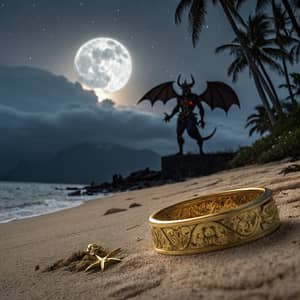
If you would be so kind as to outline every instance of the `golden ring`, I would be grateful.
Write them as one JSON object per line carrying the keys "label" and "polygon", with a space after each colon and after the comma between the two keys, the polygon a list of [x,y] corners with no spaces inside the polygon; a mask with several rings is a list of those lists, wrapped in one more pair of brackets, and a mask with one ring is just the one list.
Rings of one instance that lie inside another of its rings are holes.
{"label": "golden ring", "polygon": [[157,252],[165,254],[189,254],[205,252],[231,247],[255,240],[272,232],[279,227],[280,221],[277,208],[270,189],[262,188],[244,188],[221,192],[195,198],[181,202],[158,211],[152,214],[149,218],[154,247]]}

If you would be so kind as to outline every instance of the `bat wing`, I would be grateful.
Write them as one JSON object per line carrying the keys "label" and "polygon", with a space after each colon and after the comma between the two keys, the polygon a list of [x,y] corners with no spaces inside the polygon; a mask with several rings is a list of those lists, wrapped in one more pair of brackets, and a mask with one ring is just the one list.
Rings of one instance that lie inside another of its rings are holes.
{"label": "bat wing", "polygon": [[173,87],[173,85],[174,81],[170,81],[159,85],[153,88],[149,91],[139,100],[137,104],[138,104],[145,100],[149,100],[150,101],[152,106],[159,100],[166,104],[167,101],[173,98],[179,97],[178,96]]}
{"label": "bat wing", "polygon": [[199,96],[199,100],[205,102],[210,106],[212,110],[216,108],[220,108],[222,109],[227,113],[231,106],[235,104],[239,107],[240,107],[240,102],[237,95],[233,89],[228,85],[222,82],[216,82],[207,82],[207,87],[205,91],[200,95]]}

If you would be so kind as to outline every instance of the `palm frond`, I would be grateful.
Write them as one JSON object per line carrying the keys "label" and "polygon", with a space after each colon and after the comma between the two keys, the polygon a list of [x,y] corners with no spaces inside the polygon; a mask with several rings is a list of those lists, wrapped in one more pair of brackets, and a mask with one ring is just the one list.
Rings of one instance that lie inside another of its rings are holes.
{"label": "palm frond", "polygon": [[255,109],[256,113],[250,115],[247,119],[247,124],[246,122],[245,128],[246,128],[250,127],[249,134],[250,136],[255,132],[262,135],[270,130],[271,125],[264,107],[260,105],[259,105],[255,107]]}
{"label": "palm frond", "polygon": [[193,0],[188,17],[191,28],[192,34],[192,41],[194,48],[199,38],[199,36],[201,32],[205,21],[206,11],[206,1],[204,0]]}
{"label": "palm frond", "polygon": [[272,70],[276,72],[280,75],[284,74],[283,73],[283,70],[280,63],[277,62],[273,59],[264,53],[263,54],[260,50],[259,59],[262,63],[266,65]]}
{"label": "palm frond", "polygon": [[253,119],[248,121],[245,126],[245,128],[246,128],[258,123],[260,121],[260,117]]}
{"label": "palm frond", "polygon": [[279,88],[283,88],[288,89],[288,84],[284,83],[286,84],[281,84],[277,87]]}
{"label": "palm frond", "polygon": [[300,42],[296,44],[291,48],[290,53],[292,61],[293,62],[299,63],[297,62],[299,62],[300,54]]}
{"label": "palm frond", "polygon": [[284,58],[289,59],[290,57],[289,53],[284,50],[284,49],[268,47],[262,47],[262,49],[263,53],[267,55],[271,58],[280,59],[283,57]]}
{"label": "palm frond", "polygon": [[215,53],[221,53],[225,51],[229,51],[230,55],[237,54],[241,52],[242,52],[241,46],[237,44],[232,44],[232,43],[230,44],[225,44],[220,46],[215,49]]}
{"label": "palm frond", "polygon": [[176,9],[175,14],[175,23],[178,24],[182,22],[182,15],[186,9],[190,6],[193,0],[181,0]]}
{"label": "palm frond", "polygon": [[239,74],[248,66],[247,61],[244,55],[241,55],[235,59],[231,64],[229,67],[227,72],[228,76],[232,76],[232,81],[235,82],[237,81],[238,75]]}
{"label": "palm frond", "polygon": [[249,136],[252,136],[255,131],[259,131],[258,130],[257,126],[255,126],[251,128],[249,132]]}
{"label": "palm frond", "polygon": [[247,121],[249,119],[255,118],[260,116],[259,115],[258,113],[254,113],[252,114],[247,117]]}
{"label": "palm frond", "polygon": [[256,3],[256,9],[257,11],[261,11],[265,9],[266,7],[270,2],[270,0],[257,0]]}
{"label": "palm frond", "polygon": [[238,11],[241,7],[247,0],[236,0],[235,7]]}

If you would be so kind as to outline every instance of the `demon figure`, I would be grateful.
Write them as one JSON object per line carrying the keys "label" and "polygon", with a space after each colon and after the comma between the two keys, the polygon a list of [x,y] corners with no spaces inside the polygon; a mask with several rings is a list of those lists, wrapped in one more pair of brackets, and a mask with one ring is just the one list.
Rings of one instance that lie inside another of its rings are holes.
{"label": "demon figure", "polygon": [[[180,82],[180,76],[179,74],[177,81],[178,86],[182,89],[182,94],[178,95],[174,89],[173,86],[174,81],[166,82],[155,87],[145,94],[138,102],[139,103],[145,100],[150,100],[152,107],[156,101],[161,100],[165,105],[170,99],[177,98],[177,104],[170,115],[166,113],[164,120],[168,123],[175,114],[179,113],[177,123],[177,138],[179,149],[178,155],[183,154],[183,145],[184,143],[183,134],[186,129],[188,134],[192,138],[196,140],[199,147],[200,154],[204,154],[203,149],[203,141],[210,139],[215,134],[216,129],[209,135],[205,137],[202,137],[197,126],[200,125],[203,129],[205,126],[204,117],[205,113],[202,105],[202,101],[206,102],[212,109],[219,107],[225,111],[226,113],[233,104],[240,106],[239,100],[236,94],[230,86],[222,82],[207,82],[207,88],[203,93],[199,95],[192,93],[191,89],[196,82],[191,74],[192,81],[190,84],[185,80],[184,82]],[[197,120],[196,112],[194,112],[196,107],[199,109],[200,121]]]}

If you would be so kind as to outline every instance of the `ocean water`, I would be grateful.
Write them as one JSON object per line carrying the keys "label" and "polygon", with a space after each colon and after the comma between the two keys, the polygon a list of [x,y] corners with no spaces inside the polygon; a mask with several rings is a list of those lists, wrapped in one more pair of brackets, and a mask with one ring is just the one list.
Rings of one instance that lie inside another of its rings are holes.
{"label": "ocean water", "polygon": [[79,185],[65,184],[28,183],[16,182],[0,182],[0,224],[14,220],[37,216],[81,205],[83,202],[105,196],[102,194],[95,196],[86,196],[74,197],[66,195],[72,191],[66,190],[66,187],[83,187]]}

